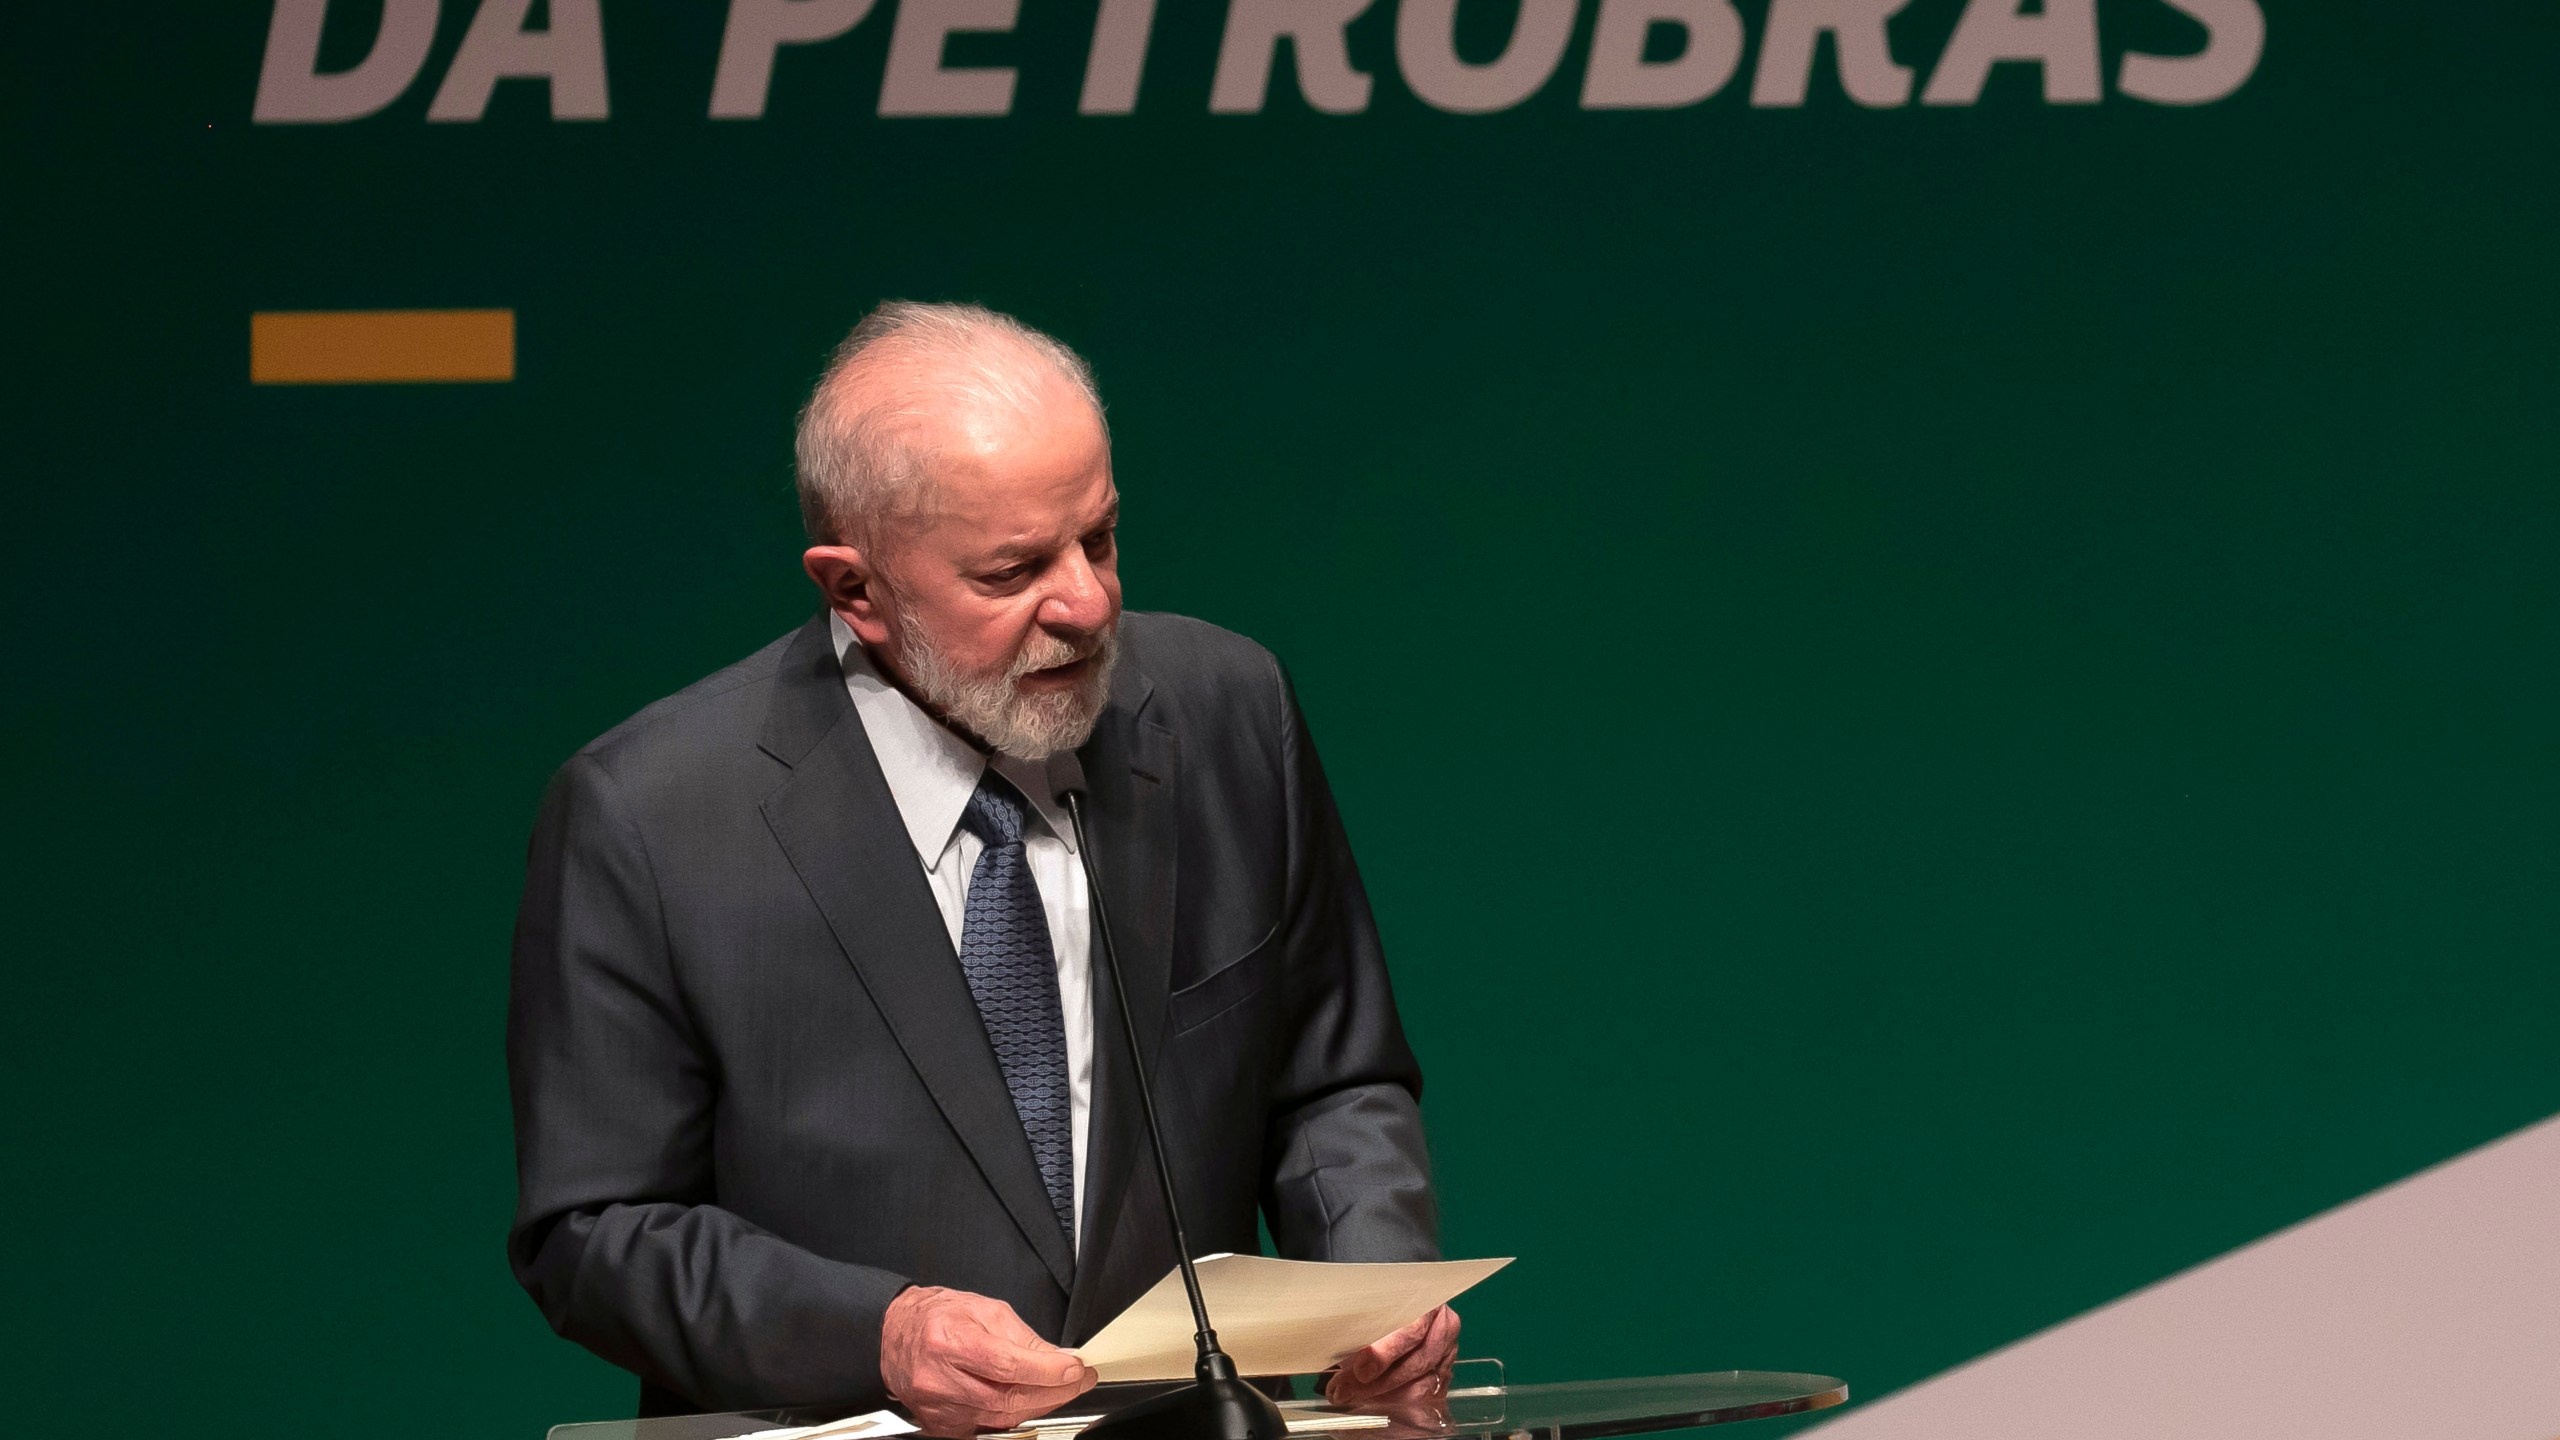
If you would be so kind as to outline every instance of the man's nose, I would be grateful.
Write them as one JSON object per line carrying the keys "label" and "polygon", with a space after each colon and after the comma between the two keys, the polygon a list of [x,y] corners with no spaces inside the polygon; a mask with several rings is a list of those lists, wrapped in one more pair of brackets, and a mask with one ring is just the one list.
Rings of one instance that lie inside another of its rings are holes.
{"label": "man's nose", "polygon": [[1111,621],[1113,604],[1108,584],[1079,547],[1070,550],[1053,572],[1056,582],[1037,615],[1043,626],[1085,634],[1101,630]]}

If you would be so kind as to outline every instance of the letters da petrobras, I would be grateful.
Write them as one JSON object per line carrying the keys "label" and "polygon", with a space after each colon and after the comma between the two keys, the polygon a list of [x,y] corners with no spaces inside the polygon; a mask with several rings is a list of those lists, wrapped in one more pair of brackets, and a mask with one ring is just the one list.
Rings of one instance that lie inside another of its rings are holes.
{"label": "letters da petrobras", "polygon": [[[1369,109],[1376,75],[1354,66],[1347,29],[1372,9],[1392,8],[1394,70],[1422,102],[1450,113],[1485,114],[1513,108],[1557,81],[1576,33],[1589,35],[1579,75],[1566,77],[1586,110],[1672,109],[1701,103],[1737,81],[1753,38],[1733,0],[1517,0],[1508,40],[1491,58],[1462,58],[1455,35],[1461,0],[1227,0],[1211,78],[1209,112],[1255,115],[1269,102],[1275,73],[1291,74],[1307,106],[1346,115]],[[2181,16],[2194,47],[2181,54],[2123,53],[2108,76],[2099,44],[2100,0],[1966,0],[1946,41],[1930,56],[1896,52],[1887,24],[1913,0],[1767,0],[1746,85],[1754,107],[1803,106],[1827,48],[1842,91],[1863,108],[1973,105],[1996,64],[2035,67],[2046,104],[2096,104],[2109,92],[2164,106],[2207,104],[2235,93],[2257,69],[2266,34],[2260,0],[2105,0],[2110,17],[2140,9]],[[374,7],[330,0],[275,0],[252,115],[261,124],[349,122],[380,112],[420,83],[446,10],[472,6],[460,45],[433,84],[429,121],[478,121],[500,79],[543,81],[554,121],[601,121],[610,116],[606,33],[599,0],[550,0],[536,29],[533,0],[382,0],[369,46],[351,66],[321,69],[323,30],[364,25]],[[889,31],[877,109],[882,116],[1008,116],[1015,105],[1016,67],[946,63],[951,37],[1012,32],[1022,0],[729,0],[716,56],[705,56],[709,119],[756,120],[766,113],[780,51],[835,42],[866,22]],[[1082,61],[1079,113],[1116,116],[1138,110],[1158,0],[1100,0]],[[1293,63],[1275,66],[1285,42]]]}

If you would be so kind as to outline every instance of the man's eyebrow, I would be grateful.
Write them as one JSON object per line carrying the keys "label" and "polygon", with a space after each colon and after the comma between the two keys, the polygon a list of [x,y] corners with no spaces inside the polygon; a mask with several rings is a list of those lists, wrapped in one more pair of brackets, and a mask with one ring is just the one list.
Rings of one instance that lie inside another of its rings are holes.
{"label": "man's eyebrow", "polygon": [[[999,565],[1020,560],[1036,558],[1056,548],[1048,542],[1037,540],[1003,542],[976,557],[976,563],[982,565]],[[1081,533],[1089,534],[1095,531],[1115,528],[1120,517],[1120,506],[1116,501],[1094,526]]]}

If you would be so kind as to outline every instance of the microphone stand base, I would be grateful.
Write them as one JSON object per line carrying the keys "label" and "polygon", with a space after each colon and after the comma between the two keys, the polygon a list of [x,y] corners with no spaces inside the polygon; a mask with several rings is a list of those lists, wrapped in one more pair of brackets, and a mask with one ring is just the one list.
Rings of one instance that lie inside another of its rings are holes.
{"label": "microphone stand base", "polygon": [[1079,1440],[1285,1440],[1287,1429],[1284,1417],[1271,1397],[1239,1378],[1206,1376],[1183,1388],[1120,1408],[1083,1429]]}

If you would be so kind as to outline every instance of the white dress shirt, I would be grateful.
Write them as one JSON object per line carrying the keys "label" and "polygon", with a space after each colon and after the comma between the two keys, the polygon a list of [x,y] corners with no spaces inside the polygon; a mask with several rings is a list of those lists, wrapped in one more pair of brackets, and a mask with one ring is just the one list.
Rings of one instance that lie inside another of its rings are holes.
{"label": "white dress shirt", "polygon": [[[842,617],[831,616],[830,629],[854,708],[871,744],[945,922],[955,953],[961,942],[968,889],[984,843],[959,822],[990,760],[880,675]],[[1049,765],[997,755],[993,766],[1032,802],[1023,837],[1029,868],[1043,904],[1057,969],[1069,1081],[1076,1241],[1080,1245],[1092,1085],[1094,1030],[1089,976],[1091,920],[1087,881],[1074,851],[1072,825],[1057,800]]]}

